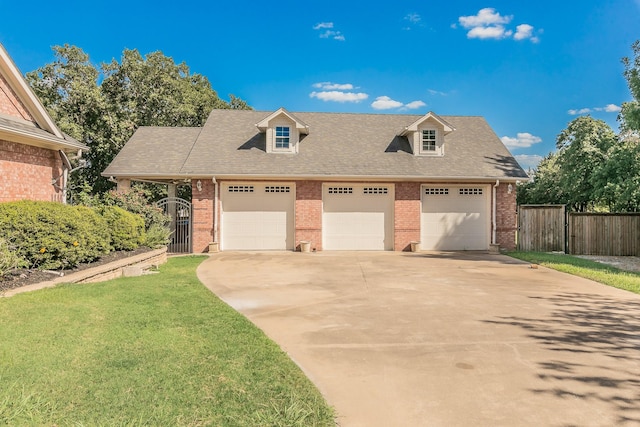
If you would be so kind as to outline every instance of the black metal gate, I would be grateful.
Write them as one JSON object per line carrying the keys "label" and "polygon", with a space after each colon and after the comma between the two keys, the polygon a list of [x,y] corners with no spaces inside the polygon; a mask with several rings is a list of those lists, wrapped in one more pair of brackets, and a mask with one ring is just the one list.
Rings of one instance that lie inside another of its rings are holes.
{"label": "black metal gate", "polygon": [[170,242],[167,249],[169,253],[192,253],[192,243],[191,239],[192,233],[192,203],[180,198],[171,197],[162,199],[156,202],[156,206],[163,210],[165,214],[171,216],[171,222],[169,226],[171,231]]}

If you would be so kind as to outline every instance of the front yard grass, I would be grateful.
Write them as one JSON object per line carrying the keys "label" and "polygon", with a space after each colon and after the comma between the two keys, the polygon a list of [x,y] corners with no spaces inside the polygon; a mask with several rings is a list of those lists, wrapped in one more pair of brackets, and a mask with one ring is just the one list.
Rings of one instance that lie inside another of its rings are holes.
{"label": "front yard grass", "polygon": [[157,274],[86,285],[65,285],[0,300],[0,425],[97,425],[134,426],[141,425],[226,426],[324,426],[335,425],[332,411],[315,387],[281,349],[245,318],[223,303],[198,281],[194,271],[204,256],[170,258]]}
{"label": "front yard grass", "polygon": [[564,254],[560,254],[540,252],[529,252],[514,251],[505,253],[512,257],[543,266],[599,282],[611,286],[640,294],[640,273],[625,271],[612,266],[589,260]]}

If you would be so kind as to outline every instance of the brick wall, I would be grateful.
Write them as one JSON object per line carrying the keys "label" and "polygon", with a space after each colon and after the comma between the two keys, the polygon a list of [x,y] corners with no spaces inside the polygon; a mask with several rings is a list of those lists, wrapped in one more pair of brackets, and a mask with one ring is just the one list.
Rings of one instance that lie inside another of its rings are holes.
{"label": "brick wall", "polygon": [[[322,251],[322,181],[296,181],[295,219],[295,246],[299,251],[299,242],[303,240],[310,241],[311,247]],[[420,195],[421,183],[413,182],[395,182],[394,217],[394,251],[410,251],[410,241],[420,241],[421,199]],[[210,179],[203,179],[201,192],[195,186],[196,180],[192,181],[193,203],[193,252],[207,252],[209,242],[213,241],[214,228],[213,223],[214,217],[213,212],[214,186]],[[497,188],[496,219],[496,240],[504,250],[515,248],[516,218],[516,205],[515,184],[512,185],[512,193],[508,193],[508,184],[502,184]],[[221,205],[218,199],[218,210]],[[493,203],[490,197],[489,204]]]}
{"label": "brick wall", "polygon": [[[57,151],[1,140],[0,141],[0,202],[29,199],[46,201],[61,200],[61,190],[52,185],[52,180],[62,176],[62,161]],[[62,179],[57,181],[58,185],[62,185]]]}
{"label": "brick wall", "polygon": [[299,250],[299,241],[310,241],[312,250],[322,250],[322,182],[318,181],[297,181],[296,186],[295,217],[295,246]]}
{"label": "brick wall", "polygon": [[213,242],[214,198],[214,185],[210,179],[201,179],[202,188],[200,192],[196,187],[196,178],[191,182],[192,188],[192,215],[193,227],[192,231],[193,235],[192,242],[194,253],[208,252],[208,243]]}
{"label": "brick wall", "polygon": [[508,189],[510,184],[506,183],[502,183],[497,187],[496,212],[496,241],[502,249],[515,249],[516,241],[517,220],[516,213],[517,209],[516,198],[516,187],[515,183],[511,184],[512,190],[510,195]]}
{"label": "brick wall", "polygon": [[394,251],[410,251],[410,241],[420,241],[420,219],[421,213],[420,188],[420,183],[406,182],[395,183],[395,195],[394,208],[395,212],[394,219]]}

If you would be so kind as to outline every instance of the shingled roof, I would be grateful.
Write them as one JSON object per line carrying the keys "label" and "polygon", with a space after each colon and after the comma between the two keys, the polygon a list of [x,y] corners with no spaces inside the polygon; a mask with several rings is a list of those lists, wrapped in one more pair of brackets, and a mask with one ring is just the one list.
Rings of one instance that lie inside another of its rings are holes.
{"label": "shingled roof", "polygon": [[311,113],[297,112],[293,114],[309,127],[309,135],[301,135],[299,152],[295,154],[283,154],[267,153],[265,135],[255,125],[273,112],[238,110],[213,110],[203,128],[140,127],[104,172],[104,176],[157,179],[177,179],[198,177],[239,178],[311,178],[376,179],[435,180],[456,179],[524,179],[527,175],[483,118],[475,116],[439,116],[456,130],[445,136],[445,156],[413,156],[407,137],[401,135],[404,129],[424,116],[410,115],[324,113]]}

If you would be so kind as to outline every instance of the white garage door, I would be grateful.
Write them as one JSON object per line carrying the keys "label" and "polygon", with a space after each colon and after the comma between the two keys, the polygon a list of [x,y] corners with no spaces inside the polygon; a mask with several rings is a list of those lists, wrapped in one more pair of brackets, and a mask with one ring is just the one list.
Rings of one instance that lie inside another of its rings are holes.
{"label": "white garage door", "polygon": [[392,185],[355,185],[349,184],[331,185],[325,184],[323,190],[323,249],[328,250],[393,250],[393,202],[394,198]]}
{"label": "white garage door", "polygon": [[440,186],[422,186],[421,242],[421,247],[425,250],[486,250],[489,246],[490,220],[489,211],[490,187],[481,185],[454,186],[450,185]]}
{"label": "white garage door", "polygon": [[294,211],[295,189],[292,184],[268,183],[250,184],[223,184],[221,197],[222,209],[222,240],[221,245],[223,250],[286,250],[294,248]]}

